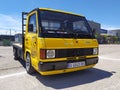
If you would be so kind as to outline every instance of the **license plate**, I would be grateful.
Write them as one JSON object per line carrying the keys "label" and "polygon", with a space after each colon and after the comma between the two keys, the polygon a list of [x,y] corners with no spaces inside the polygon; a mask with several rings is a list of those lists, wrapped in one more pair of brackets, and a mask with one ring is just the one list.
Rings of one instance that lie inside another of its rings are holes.
{"label": "license plate", "polygon": [[68,68],[74,68],[82,66],[85,66],[85,61],[80,62],[70,63],[68,63]]}

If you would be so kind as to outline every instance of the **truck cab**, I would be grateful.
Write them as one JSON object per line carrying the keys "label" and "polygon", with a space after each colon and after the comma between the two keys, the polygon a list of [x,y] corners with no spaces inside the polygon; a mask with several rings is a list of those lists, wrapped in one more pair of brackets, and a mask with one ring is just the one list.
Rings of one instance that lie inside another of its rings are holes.
{"label": "truck cab", "polygon": [[[36,70],[37,71],[42,75],[50,75],[64,73],[76,71],[85,69],[90,68],[94,66],[98,63],[98,43],[94,36],[94,34],[91,29],[85,17],[81,15],[76,14],[69,12],[44,8],[38,8],[26,14],[27,15],[26,22],[26,27],[25,32],[23,32],[23,40],[22,48],[23,58],[26,62],[26,69],[28,73],[32,73]],[[13,45],[15,49],[15,47],[17,46]]]}

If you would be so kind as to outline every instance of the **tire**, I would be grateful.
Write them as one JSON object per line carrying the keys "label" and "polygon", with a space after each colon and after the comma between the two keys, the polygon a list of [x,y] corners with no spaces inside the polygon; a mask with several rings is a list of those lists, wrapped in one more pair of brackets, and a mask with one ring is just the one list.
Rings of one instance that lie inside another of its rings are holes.
{"label": "tire", "polygon": [[29,53],[27,53],[26,58],[26,70],[28,74],[33,74],[35,71],[31,64],[31,58]]}
{"label": "tire", "polygon": [[15,48],[13,48],[14,58],[14,60],[19,60],[19,55],[18,57],[17,49]]}

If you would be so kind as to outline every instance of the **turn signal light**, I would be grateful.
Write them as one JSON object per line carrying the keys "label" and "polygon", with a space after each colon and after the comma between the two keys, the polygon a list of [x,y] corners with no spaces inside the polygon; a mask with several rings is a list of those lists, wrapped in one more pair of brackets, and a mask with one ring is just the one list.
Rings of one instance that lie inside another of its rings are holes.
{"label": "turn signal light", "polygon": [[40,59],[45,59],[46,57],[46,50],[44,49],[40,49]]}

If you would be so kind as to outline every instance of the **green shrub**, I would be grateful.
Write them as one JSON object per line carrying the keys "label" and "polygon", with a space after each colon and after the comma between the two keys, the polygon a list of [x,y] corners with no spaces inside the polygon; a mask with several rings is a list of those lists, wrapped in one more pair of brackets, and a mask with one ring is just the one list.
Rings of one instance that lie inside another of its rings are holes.
{"label": "green shrub", "polygon": [[3,39],[3,45],[6,46],[10,46],[10,40],[8,39]]}

